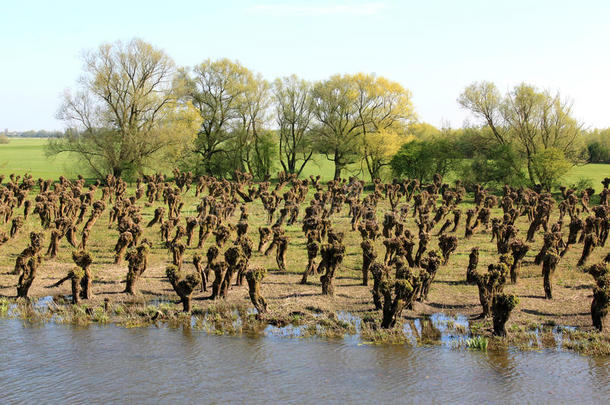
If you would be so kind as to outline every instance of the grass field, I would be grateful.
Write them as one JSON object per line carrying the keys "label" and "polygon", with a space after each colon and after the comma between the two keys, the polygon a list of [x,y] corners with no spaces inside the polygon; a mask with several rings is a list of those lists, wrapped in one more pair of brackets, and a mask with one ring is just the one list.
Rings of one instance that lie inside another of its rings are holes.
{"label": "grass field", "polygon": [[564,178],[564,182],[569,185],[575,184],[582,179],[590,179],[593,187],[598,193],[603,188],[601,181],[606,177],[610,177],[610,165],[606,164],[588,164],[586,165],[578,166],[573,168],[568,175]]}
{"label": "grass field", "polygon": [[[74,178],[78,172],[77,163],[72,156],[65,154],[53,157],[46,157],[44,149],[47,140],[38,138],[12,138],[9,144],[0,144],[0,175],[7,176],[12,173],[30,173],[36,178],[41,177],[47,179],[57,179],[61,175]],[[574,167],[564,180],[564,184],[575,184],[582,179],[589,179],[596,191],[600,191],[602,187],[601,182],[604,177],[610,176],[610,165],[602,164],[588,164]],[[334,164],[322,155],[316,155],[304,168],[302,175],[304,177],[320,175],[323,181],[331,180],[334,173]],[[368,172],[359,164],[351,164],[343,173],[343,177],[358,176],[368,180]],[[279,170],[282,166],[276,162],[275,169]]]}
{"label": "grass field", "polygon": [[19,173],[17,174],[30,173],[35,178],[41,177],[47,179],[57,179],[61,175],[67,175],[74,174],[75,162],[67,155],[62,155],[55,157],[47,157],[44,150],[47,140],[39,138],[11,138],[9,144],[0,144],[0,174],[7,176],[12,173]]}

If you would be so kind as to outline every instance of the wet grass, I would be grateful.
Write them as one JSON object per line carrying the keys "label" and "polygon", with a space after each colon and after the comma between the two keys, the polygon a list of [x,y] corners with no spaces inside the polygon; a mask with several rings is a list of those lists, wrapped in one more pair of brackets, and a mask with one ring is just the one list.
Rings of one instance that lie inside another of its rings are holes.
{"label": "wet grass", "polygon": [[488,346],[488,339],[484,337],[479,335],[468,339],[466,340],[465,344],[467,348],[473,350],[486,351]]}
{"label": "wet grass", "polygon": [[463,318],[451,318],[439,313],[429,318],[408,319],[390,329],[381,329],[378,313],[371,312],[361,318],[345,312],[320,312],[316,310],[303,313],[282,313],[260,316],[251,308],[246,305],[235,305],[223,300],[215,302],[204,310],[198,307],[190,315],[181,311],[177,305],[170,303],[160,303],[156,305],[122,304],[93,305],[85,304],[75,305],[47,300],[42,304],[3,298],[0,302],[0,317],[19,319],[30,324],[41,324],[52,322],[79,327],[85,327],[91,324],[113,324],[127,328],[158,326],[183,329],[192,329],[215,335],[245,336],[256,337],[271,336],[285,338],[357,339],[358,344],[371,345],[443,346],[450,349],[498,352],[513,348],[523,351],[558,350],[568,350],[591,356],[610,356],[610,338],[602,333],[583,331],[568,327],[535,324],[511,326],[506,338],[492,337],[489,319],[464,323]]}

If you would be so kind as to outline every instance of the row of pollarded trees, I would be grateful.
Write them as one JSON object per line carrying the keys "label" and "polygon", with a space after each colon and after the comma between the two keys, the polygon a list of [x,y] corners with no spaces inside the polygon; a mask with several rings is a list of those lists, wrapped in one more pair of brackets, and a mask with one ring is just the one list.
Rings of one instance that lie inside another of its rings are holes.
{"label": "row of pollarded trees", "polygon": [[178,68],[165,52],[141,40],[135,39],[127,43],[105,44],[85,56],[84,74],[77,92],[66,92],[58,115],[70,128],[64,137],[50,142],[49,153],[71,152],[77,154],[85,166],[100,178],[109,173],[118,176],[137,174],[150,167],[157,169],[159,161],[176,163],[199,174],[230,175],[236,170],[248,172],[261,179],[269,175],[277,153],[284,172],[300,174],[315,152],[321,153],[334,163],[336,179],[348,165],[362,161],[372,178],[379,178],[381,170],[402,143],[407,127],[415,119],[410,92],[395,82],[371,74],[337,75],[313,84],[293,76],[277,79],[271,83],[239,63],[227,59],[207,60],[191,68]]}

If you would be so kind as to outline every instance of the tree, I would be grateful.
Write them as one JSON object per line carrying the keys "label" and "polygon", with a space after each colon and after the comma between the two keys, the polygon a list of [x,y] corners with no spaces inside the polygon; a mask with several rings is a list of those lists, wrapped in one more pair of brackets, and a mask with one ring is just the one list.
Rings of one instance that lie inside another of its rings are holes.
{"label": "tree", "polygon": [[312,105],[311,84],[293,75],[292,76],[276,79],[273,86],[276,120],[278,125],[280,162],[284,170],[288,173],[295,173],[300,174],[313,155],[312,141],[310,130],[310,126],[312,119]]}
{"label": "tree", "polygon": [[237,113],[239,118],[236,130],[234,155],[240,158],[235,165],[241,172],[246,170],[261,180],[270,174],[275,146],[272,134],[265,129],[269,119],[268,112],[271,102],[270,84],[258,73],[247,76],[244,86],[244,90],[238,103]]}
{"label": "tree", "polygon": [[393,157],[390,162],[394,175],[400,177],[417,178],[420,182],[431,181],[435,173],[438,173],[444,176],[454,169],[455,164],[459,157],[456,153],[453,144],[450,139],[443,137],[429,139],[425,141],[415,140],[410,141],[402,145],[399,150]]}
{"label": "tree", "polygon": [[317,149],[325,155],[327,159],[335,164],[334,179],[340,179],[342,170],[348,165],[357,161],[362,143],[362,135],[364,130],[358,106],[358,94],[355,83],[349,75],[335,75],[326,80],[316,83],[312,90],[313,107],[312,112],[317,122],[313,129]]}
{"label": "tree", "polygon": [[379,168],[389,164],[385,157],[372,155],[373,150],[377,153],[380,149],[366,141],[382,139],[378,137],[367,137],[367,134],[381,132],[399,134],[405,133],[406,127],[414,117],[410,93],[397,83],[381,77],[359,73],[355,75],[336,75],[325,81],[316,83],[312,89],[313,105],[313,115],[317,124],[314,128],[318,149],[335,164],[335,178],[339,178],[343,169],[350,163],[354,163],[360,159],[364,160],[373,179],[379,175]]}
{"label": "tree", "polygon": [[484,81],[470,84],[458,98],[458,103],[464,108],[468,109],[476,116],[481,118],[488,126],[499,143],[504,144],[508,141],[507,138],[506,128],[502,126],[502,118],[500,112],[500,106],[502,98],[497,88],[494,83]]}
{"label": "tree", "polygon": [[535,154],[532,158],[532,164],[533,168],[537,174],[540,183],[545,189],[550,191],[552,187],[557,185],[559,181],[569,170],[572,166],[561,150],[551,147],[552,148],[545,149]]}
{"label": "tree", "polygon": [[610,163],[610,128],[600,130],[596,129],[591,131],[587,131],[585,135],[585,141],[587,146],[588,158],[588,163]]}
{"label": "tree", "polygon": [[352,77],[357,89],[357,96],[358,112],[363,131],[363,145],[362,158],[372,179],[380,178],[381,169],[389,164],[391,158],[403,142],[407,140],[406,133],[407,127],[415,117],[411,100],[411,94],[398,83],[374,75],[358,73]]}
{"label": "tree", "polygon": [[411,135],[419,139],[424,140],[433,137],[441,135],[441,131],[433,125],[423,122],[417,122],[409,125],[408,132]]}
{"label": "tree", "polygon": [[256,148],[249,164],[250,172],[257,178],[262,180],[269,177],[274,167],[274,163],[277,157],[277,144],[276,137],[273,131],[265,130],[266,131],[259,132],[255,139]]}
{"label": "tree", "polygon": [[202,120],[201,127],[197,135],[192,152],[196,156],[194,165],[196,169],[202,168],[206,174],[225,174],[235,168],[226,167],[226,161],[230,156],[236,140],[236,129],[243,125],[244,113],[243,107],[244,95],[247,89],[248,83],[252,81],[252,73],[238,62],[234,62],[228,59],[222,59],[215,61],[208,59],[193,68],[192,74],[184,69],[180,71],[180,82],[182,86],[185,99],[191,102],[199,112]]}
{"label": "tree", "polygon": [[579,160],[581,149],[581,132],[582,124],[578,123],[572,116],[572,107],[569,101],[562,99],[559,93],[552,95],[547,91],[540,91],[535,87],[523,83],[516,86],[502,98],[494,84],[489,82],[479,82],[468,86],[458,99],[459,104],[483,120],[490,129],[498,142],[503,145],[512,143],[525,158],[529,180],[533,183],[541,183],[541,173],[537,172],[537,167],[533,163],[534,156],[548,149],[553,148],[560,150],[570,162],[575,163]]}
{"label": "tree", "polygon": [[173,61],[162,51],[139,39],[134,39],[125,44],[119,41],[111,44],[103,44],[97,50],[89,52],[85,57],[84,74],[79,81],[80,87],[76,94],[66,91],[62,105],[58,113],[58,118],[66,122],[70,128],[63,137],[50,141],[47,151],[49,155],[72,151],[97,177],[110,173],[119,176],[123,174],[139,172],[148,167],[158,167],[159,155],[166,153],[175,156],[183,146],[191,142],[199,125],[199,120],[190,104],[179,102],[172,82],[175,72]]}
{"label": "tree", "polygon": [[506,184],[514,186],[522,186],[528,182],[521,169],[524,165],[523,160],[510,144],[494,144],[489,147],[480,148],[475,151],[473,156],[465,162],[460,171],[460,177],[465,184],[483,184],[487,186],[491,185],[499,189]]}
{"label": "tree", "polygon": [[398,135],[395,131],[389,131],[384,129],[380,131],[365,133],[363,143],[364,148],[363,155],[363,159],[366,164],[367,169],[372,179],[379,179],[381,176],[381,171],[385,166],[389,166],[393,157],[399,150],[402,144],[411,139],[407,137]]}

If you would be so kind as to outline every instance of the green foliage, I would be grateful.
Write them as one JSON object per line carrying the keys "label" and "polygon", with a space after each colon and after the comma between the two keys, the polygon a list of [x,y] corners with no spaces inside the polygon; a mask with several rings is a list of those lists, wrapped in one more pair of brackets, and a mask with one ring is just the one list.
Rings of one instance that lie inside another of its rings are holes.
{"label": "green foliage", "polygon": [[1,299],[0,297],[0,316],[3,316],[7,314],[9,307],[9,302],[7,298],[2,297]]}
{"label": "green foliage", "polygon": [[274,80],[273,89],[275,108],[275,118],[278,125],[280,163],[286,173],[301,173],[311,158],[313,153],[311,146],[312,140],[311,132],[312,118],[312,97],[311,90],[312,84],[293,75]]}
{"label": "green foliage", "polygon": [[422,123],[416,123],[410,126],[408,132],[410,134],[421,140],[425,140],[436,137],[441,135],[441,131],[434,126],[430,124],[424,122]]}
{"label": "green foliage", "polygon": [[250,169],[255,178],[261,180],[274,172],[274,163],[277,158],[278,147],[275,136],[272,131],[264,131],[258,138],[254,146],[254,151],[252,161],[250,165]]}
{"label": "green foliage", "polygon": [[85,276],[85,272],[82,268],[78,267],[74,267],[71,271],[72,275],[77,278],[80,279],[84,277]]}
{"label": "green foliage", "polygon": [[194,105],[201,117],[201,127],[189,153],[183,156],[182,165],[198,174],[210,174],[218,176],[231,176],[235,170],[248,171],[259,178],[263,178],[272,169],[272,160],[277,153],[275,143],[269,133],[265,131],[267,120],[266,114],[271,102],[270,84],[259,74],[255,74],[239,63],[226,59],[213,61],[209,59],[194,67],[192,73],[180,69],[177,82],[181,84],[185,99]]}
{"label": "green foliage", "polygon": [[587,150],[589,154],[589,163],[610,163],[610,150],[604,145],[599,142],[595,141],[587,145]]}
{"label": "green foliage", "polygon": [[555,149],[563,152],[563,160],[575,163],[581,160],[583,147],[581,133],[582,124],[572,117],[572,107],[569,101],[562,98],[559,93],[553,94],[547,91],[542,91],[533,86],[523,83],[516,86],[504,95],[501,95],[496,86],[490,82],[477,82],[467,87],[457,100],[460,105],[471,112],[490,130],[496,142],[501,145],[511,144],[527,162],[527,173],[531,183],[541,183],[548,187],[553,178],[543,177],[549,172],[539,172],[532,167],[535,155],[543,153],[538,158],[539,162],[545,156],[544,152],[548,149]]}
{"label": "green foliage", "polygon": [[527,181],[521,168],[525,165],[523,161],[509,143],[502,145],[492,145],[490,149],[485,149],[475,152],[472,159],[464,163],[460,171],[462,180],[467,184],[473,184],[480,183],[493,188],[499,188],[506,184],[513,186],[517,186],[524,185]]}
{"label": "green foliage", "polygon": [[498,305],[499,305],[507,311],[509,312],[513,310],[519,303],[519,299],[514,295],[510,294],[500,294],[496,295],[495,299]]}
{"label": "green foliage", "polygon": [[174,62],[162,51],[139,39],[133,39],[127,43],[117,42],[110,44],[103,44],[97,49],[84,55],[84,71],[76,92],[66,91],[57,116],[70,128],[63,137],[49,140],[47,151],[48,155],[67,153],[73,154],[94,174],[99,177],[109,174],[126,177],[139,173],[145,168],[158,169],[160,162],[169,162],[193,141],[200,119],[191,104],[178,101],[178,90],[173,86]]}
{"label": "green foliage", "polygon": [[595,188],[595,185],[593,179],[588,177],[578,177],[575,182],[569,184],[569,188],[572,188],[578,190],[584,190],[590,188]]}
{"label": "green foliage", "polygon": [[312,89],[313,115],[316,122],[313,128],[316,139],[314,143],[318,151],[335,163],[335,179],[339,178],[343,169],[348,165],[363,160],[372,178],[379,177],[380,167],[387,165],[386,158],[389,157],[384,148],[377,147],[383,137],[367,138],[366,134],[388,132],[402,133],[414,117],[410,92],[397,83],[374,75],[359,73],[354,75],[335,75],[327,80],[316,83]]}
{"label": "green foliage", "polygon": [[439,137],[424,141],[414,140],[403,144],[397,153],[395,154],[390,163],[394,176],[413,178],[423,181],[430,181],[436,172],[444,176],[457,167],[459,156],[454,149],[452,141],[445,137]]}
{"label": "green foliage", "polygon": [[486,338],[482,336],[478,335],[471,338],[470,338],[465,341],[466,345],[467,348],[473,350],[485,351],[487,350],[488,342],[487,338]]}
{"label": "green foliage", "polygon": [[542,185],[548,190],[557,185],[562,177],[568,173],[572,165],[571,164],[562,151],[556,148],[549,148],[537,153],[532,157],[532,167]]}
{"label": "green foliage", "polygon": [[266,275],[267,272],[265,267],[261,266],[260,266],[249,269],[249,270],[246,274],[246,278],[254,280],[258,282],[262,281]]}
{"label": "green foliage", "polygon": [[588,161],[590,163],[610,163],[610,127],[602,130],[595,130],[585,133],[585,141],[587,145]]}

